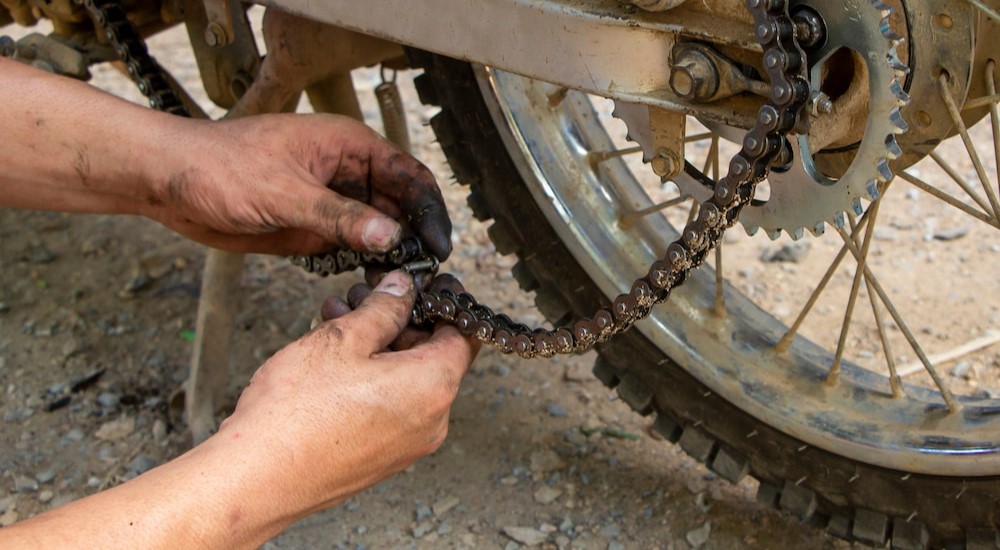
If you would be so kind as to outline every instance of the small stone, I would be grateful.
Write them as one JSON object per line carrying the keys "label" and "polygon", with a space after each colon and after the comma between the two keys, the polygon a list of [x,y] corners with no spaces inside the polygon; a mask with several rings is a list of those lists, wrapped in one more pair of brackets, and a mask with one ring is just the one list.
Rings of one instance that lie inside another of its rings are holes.
{"label": "small stone", "polygon": [[549,504],[555,501],[563,494],[562,490],[545,485],[534,492],[534,500],[541,504]]}
{"label": "small stone", "polygon": [[97,396],[97,402],[104,408],[108,409],[112,409],[118,406],[121,399],[119,395],[114,393],[108,392],[103,392]]}
{"label": "small stone", "polygon": [[167,427],[165,422],[161,419],[157,418],[154,422],[151,430],[152,436],[155,442],[159,443],[166,439],[167,433]]}
{"label": "small stone", "polygon": [[17,512],[13,510],[10,510],[0,516],[0,527],[8,527],[13,524],[17,522],[19,516]]}
{"label": "small stone", "polygon": [[432,505],[433,515],[439,518],[445,515],[460,503],[460,498],[453,496],[448,496],[436,502]]}
{"label": "small stone", "polygon": [[364,525],[360,525],[355,528],[355,533],[359,535],[363,535],[367,533],[368,531],[368,527]]}
{"label": "small stone", "polygon": [[432,516],[432,510],[430,506],[421,503],[417,505],[415,514],[415,518],[417,522],[419,522]]}
{"label": "small stone", "polygon": [[450,525],[446,522],[442,522],[439,526],[436,531],[435,531],[437,535],[443,536],[451,533],[452,529]]}
{"label": "small stone", "polygon": [[625,550],[624,546],[619,542],[617,541],[610,541],[607,547],[607,550]]}
{"label": "small stone", "polygon": [[417,525],[412,528],[411,533],[414,538],[422,538],[429,532],[430,532],[433,526],[430,522],[426,522]]}
{"label": "small stone", "polygon": [[40,484],[45,484],[51,482],[56,476],[56,471],[54,468],[50,468],[41,472],[36,473],[35,478]]}
{"label": "small stone", "polygon": [[118,441],[125,438],[134,432],[135,428],[135,417],[122,416],[121,418],[104,423],[97,431],[94,435],[97,438],[106,441]]}
{"label": "small stone", "polygon": [[874,240],[889,242],[895,242],[898,238],[897,231],[892,227],[880,226],[875,229],[873,236]]}
{"label": "small stone", "polygon": [[126,466],[127,470],[140,475],[150,470],[156,465],[156,461],[147,455],[138,455]]}
{"label": "small stone", "polygon": [[25,476],[16,476],[15,481],[14,492],[20,493],[37,492],[39,488],[39,484],[35,479]]}
{"label": "small stone", "polygon": [[34,415],[34,410],[28,407],[19,407],[11,411],[4,413],[3,417],[3,421],[8,423],[17,422],[21,422],[30,418]]}
{"label": "small stone", "polygon": [[567,415],[567,412],[565,408],[555,403],[548,404],[546,409],[549,415],[555,417],[563,417]]}
{"label": "small stone", "polygon": [[65,438],[70,441],[78,442],[82,441],[85,437],[84,432],[79,428],[72,428],[65,436]]}
{"label": "small stone", "polygon": [[564,373],[565,380],[575,382],[589,382],[595,380],[595,377],[593,376],[591,367],[584,363],[575,360],[574,362],[566,366]]}
{"label": "small stone", "polygon": [[805,260],[811,247],[811,242],[803,240],[787,244],[776,250],[770,249],[764,252],[761,256],[761,261],[772,263],[777,262],[800,263]]}
{"label": "small stone", "polygon": [[948,229],[936,231],[933,235],[934,239],[942,241],[951,241],[959,239],[967,235],[969,231],[969,227],[958,227],[956,228]]}
{"label": "small stone", "polygon": [[711,532],[711,522],[706,522],[701,526],[686,533],[685,538],[688,543],[695,549],[700,548],[708,542]]}
{"label": "small stone", "polygon": [[608,524],[601,528],[600,533],[603,537],[608,538],[616,538],[621,536],[621,530],[619,526],[615,524]]}
{"label": "small stone", "polygon": [[548,535],[540,530],[530,527],[507,526],[502,528],[502,533],[513,540],[521,544],[528,546],[533,546],[541,544],[547,539]]}
{"label": "small stone", "polygon": [[510,375],[511,371],[510,367],[498,363],[490,365],[489,370],[491,373],[499,377],[504,378]]}
{"label": "small stone", "polygon": [[59,496],[53,499],[50,508],[55,508],[67,504],[76,500],[77,496],[72,493],[68,493]]}
{"label": "small stone", "polygon": [[540,450],[531,454],[530,459],[530,468],[535,473],[544,474],[565,468],[566,464],[558,454],[551,450]]}
{"label": "small stone", "polygon": [[26,259],[32,263],[37,264],[45,264],[53,262],[57,257],[57,255],[50,251],[44,244],[39,243],[30,247],[25,256]]}
{"label": "small stone", "polygon": [[37,497],[39,501],[43,503],[48,503],[54,498],[54,494],[51,490],[47,490],[47,489],[40,492]]}
{"label": "small stone", "polygon": [[14,501],[14,496],[8,496],[0,499],[0,513],[4,513],[10,508]]}
{"label": "small stone", "polygon": [[954,366],[950,372],[952,377],[961,378],[970,378],[974,372],[973,368],[973,364],[969,361],[961,361]]}
{"label": "small stone", "polygon": [[10,311],[10,307],[6,302],[0,301],[0,314],[9,312]]}

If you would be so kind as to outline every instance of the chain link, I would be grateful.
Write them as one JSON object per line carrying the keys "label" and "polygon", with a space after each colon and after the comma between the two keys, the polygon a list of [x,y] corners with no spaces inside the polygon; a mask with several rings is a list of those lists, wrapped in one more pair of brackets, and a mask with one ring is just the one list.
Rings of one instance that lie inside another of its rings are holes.
{"label": "chain link", "polygon": [[[646,275],[636,280],[628,293],[619,294],[609,306],[569,327],[532,329],[479,303],[470,293],[424,291],[418,294],[412,317],[418,323],[442,321],[454,324],[462,333],[474,337],[504,353],[516,353],[525,358],[582,352],[623,332],[645,317],[696,269],[719,240],[724,230],[736,223],[740,210],[751,201],[757,183],[766,177],[770,167],[788,147],[785,135],[804,124],[803,112],[811,91],[804,75],[805,55],[795,42],[795,26],[788,13],[787,0],[745,0],[753,17],[755,35],[763,50],[763,64],[771,83],[771,99],[759,110],[754,127],[746,134],[740,151],[730,160],[729,173],[715,184],[713,197],[700,204],[697,216],[683,228],[680,239],[669,245],[663,258],[651,264]],[[154,108],[182,116],[190,116],[159,64],[150,56],[142,38],[117,0],[79,0],[127,67],[130,76]],[[399,266],[411,271],[435,271],[438,260],[424,251],[419,241],[410,237],[387,254],[369,254],[343,250],[332,254],[293,258],[294,263],[311,272],[325,275],[345,272],[366,266]]]}

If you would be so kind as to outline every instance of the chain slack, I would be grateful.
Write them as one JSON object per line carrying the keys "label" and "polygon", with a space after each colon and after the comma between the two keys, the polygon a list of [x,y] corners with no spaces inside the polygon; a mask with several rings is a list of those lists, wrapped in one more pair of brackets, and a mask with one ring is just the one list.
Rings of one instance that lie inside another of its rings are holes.
{"label": "chain slack", "polygon": [[[754,127],[746,134],[741,150],[731,159],[729,173],[715,185],[714,195],[700,205],[698,215],[682,229],[681,238],[669,245],[664,256],[650,267],[646,275],[637,279],[629,291],[618,296],[606,307],[572,325],[551,330],[542,328],[532,329],[482,305],[470,294],[445,291],[419,293],[413,314],[413,321],[419,323],[441,321],[453,324],[465,335],[472,336],[504,353],[516,353],[524,358],[547,357],[584,351],[625,331],[649,314],[655,305],[668,299],[671,291],[686,280],[690,272],[702,264],[707,254],[718,242],[724,231],[735,223],[742,208],[751,201],[758,182],[766,177],[771,166],[788,147],[785,136],[794,129],[801,130],[805,118],[800,115],[809,97],[809,85],[804,76],[805,55],[795,41],[795,24],[789,16],[787,0],[747,0],[746,4],[753,17],[755,35],[763,50],[763,65],[771,84],[770,99],[759,109]],[[436,268],[436,262],[429,262],[418,242],[408,239],[388,254],[374,255],[345,251],[319,256],[294,258],[295,263],[310,271],[322,274],[338,273],[369,265],[410,267],[418,265]]]}

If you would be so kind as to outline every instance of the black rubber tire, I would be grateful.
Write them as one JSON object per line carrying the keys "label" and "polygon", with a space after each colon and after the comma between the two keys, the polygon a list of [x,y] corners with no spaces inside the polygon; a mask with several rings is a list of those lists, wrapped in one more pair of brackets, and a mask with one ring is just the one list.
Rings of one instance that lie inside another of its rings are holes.
{"label": "black rubber tire", "polygon": [[[637,331],[631,331],[600,347],[594,372],[607,386],[616,388],[622,399],[641,415],[655,414],[655,429],[725,479],[735,483],[748,474],[761,482],[757,498],[843,538],[880,546],[891,542],[891,548],[1000,548],[1000,477],[978,478],[937,477],[890,470],[865,464],[807,445],[768,426],[718,396],[664,354]],[[535,290],[540,311],[557,326],[609,303],[575,261],[532,199],[520,175],[486,106],[472,67],[468,63],[417,50],[408,50],[411,66],[425,70],[414,80],[422,102],[441,107],[430,123],[458,181],[470,187],[469,203],[477,219],[494,221],[488,232],[500,254],[517,254],[521,260],[514,272],[523,289]]]}

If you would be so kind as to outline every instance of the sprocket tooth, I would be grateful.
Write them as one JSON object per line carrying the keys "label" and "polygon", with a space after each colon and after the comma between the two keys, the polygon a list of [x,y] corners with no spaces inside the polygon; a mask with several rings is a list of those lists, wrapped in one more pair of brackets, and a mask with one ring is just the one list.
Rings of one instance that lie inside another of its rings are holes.
{"label": "sprocket tooth", "polygon": [[890,121],[894,127],[894,133],[901,134],[906,132],[909,130],[909,126],[903,117],[900,108],[894,108],[890,113],[889,117]]}
{"label": "sprocket tooth", "polygon": [[902,84],[899,79],[894,79],[890,85],[890,89],[897,100],[902,107],[910,103],[910,98],[909,94],[905,91]]}
{"label": "sprocket tooth", "polygon": [[835,227],[840,228],[844,228],[846,225],[846,218],[843,212],[837,213],[834,217],[832,221]]}
{"label": "sprocket tooth", "polygon": [[803,238],[805,233],[805,228],[799,227],[790,232],[789,230],[789,234],[793,240],[799,240]]}
{"label": "sprocket tooth", "polygon": [[781,229],[776,229],[769,232],[768,233],[768,237],[773,241],[774,241],[781,237],[782,231]]}
{"label": "sprocket tooth", "polygon": [[879,180],[883,182],[887,182],[891,181],[894,177],[893,173],[887,159],[882,158],[877,161],[876,167]]}
{"label": "sprocket tooth", "polygon": [[866,192],[870,200],[875,201],[879,199],[881,195],[879,189],[877,180],[872,180],[867,183],[866,188]]}
{"label": "sprocket tooth", "polygon": [[757,234],[760,229],[760,226],[744,224],[744,229],[748,236],[753,236]]}
{"label": "sprocket tooth", "polygon": [[851,207],[852,211],[856,216],[860,216],[864,213],[864,209],[862,204],[860,198],[854,198],[851,202]]}
{"label": "sprocket tooth", "polygon": [[897,159],[902,156],[903,152],[894,134],[886,137],[885,143],[887,155],[889,159],[893,160]]}
{"label": "sprocket tooth", "polygon": [[810,232],[815,236],[819,237],[825,234],[825,222],[819,221],[815,226],[810,229]]}

